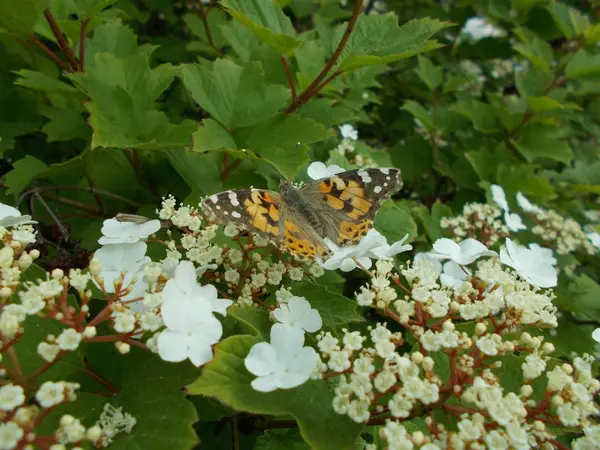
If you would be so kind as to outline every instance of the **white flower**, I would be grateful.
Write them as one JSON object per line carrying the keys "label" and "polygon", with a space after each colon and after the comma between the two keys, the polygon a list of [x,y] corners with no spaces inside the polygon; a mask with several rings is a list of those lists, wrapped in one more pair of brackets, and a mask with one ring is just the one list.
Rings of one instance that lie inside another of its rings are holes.
{"label": "white flower", "polygon": [[515,232],[527,229],[526,225],[523,222],[521,218],[518,214],[514,213],[510,213],[509,211],[504,211],[504,220],[509,230]]}
{"label": "white flower", "polygon": [[[132,414],[122,412],[122,407],[116,408],[112,405],[106,402],[97,424],[100,428],[104,436],[108,438],[108,442],[105,444],[110,444],[116,435],[122,432],[130,433],[137,422],[136,418],[131,415]],[[90,429],[88,429],[88,439],[89,437]],[[94,441],[98,439],[90,439]]]}
{"label": "white flower", "polygon": [[0,424],[0,448],[8,450],[14,449],[22,438],[24,434],[23,429],[19,427],[15,422],[9,421],[10,422]]}
{"label": "white flower", "polygon": [[449,259],[461,265],[466,265],[470,264],[482,256],[497,256],[496,252],[487,249],[485,245],[475,239],[469,238],[457,243],[450,239],[446,238],[440,238],[434,242],[433,247],[434,253],[430,253],[430,256],[439,259]]}
{"label": "white flower", "polygon": [[520,192],[518,192],[516,196],[516,200],[519,205],[524,211],[529,212],[536,214],[544,211],[542,208],[532,203]]}
{"label": "white flower", "polygon": [[598,249],[600,249],[600,233],[596,232],[590,232],[592,233],[587,233],[587,236],[593,245]]}
{"label": "white flower", "polygon": [[492,194],[492,198],[496,204],[501,207],[505,211],[509,211],[509,207],[504,190],[501,186],[495,184],[490,186],[490,190]]}
{"label": "white flower", "polygon": [[[142,270],[144,265],[150,262],[150,258],[145,255],[147,248],[146,242],[138,242],[130,244],[116,244],[106,245],[97,250],[94,255],[94,259],[98,260],[101,264],[100,276],[104,279],[104,288],[107,293],[115,293],[114,282],[120,278],[123,271],[125,275],[121,289],[128,287],[135,277],[136,281],[131,293],[120,299],[127,300],[142,296],[145,291],[145,284],[143,280],[143,274]],[[94,283],[99,286],[95,278]]]}
{"label": "white flower", "polygon": [[339,128],[342,138],[346,139],[357,140],[358,138],[358,132],[352,125],[348,124],[345,124],[339,127]]}
{"label": "white flower", "polygon": [[555,268],[551,266],[548,262],[540,259],[538,251],[515,245],[508,237],[505,245],[500,252],[500,261],[516,270],[518,274],[527,281],[535,286],[546,288],[556,286],[557,282],[557,273]]}
{"label": "white flower", "polygon": [[529,244],[529,249],[534,252],[534,257],[546,264],[553,266],[557,264],[557,260],[553,255],[553,250],[548,248],[542,247],[535,243],[531,243],[533,244]]}
{"label": "white flower", "polygon": [[336,165],[327,166],[323,163],[318,161],[310,164],[307,170],[307,173],[310,178],[314,180],[317,180],[337,174],[345,171],[346,170]]}
{"label": "white flower", "polygon": [[199,366],[213,359],[212,345],[219,341],[222,335],[222,324],[213,316],[213,311],[223,314],[232,301],[217,298],[216,288],[210,285],[204,286],[199,285],[196,280],[196,273],[192,263],[188,261],[182,261],[176,269],[174,278],[168,281],[163,291],[162,317],[167,329],[161,333],[158,339],[158,351],[161,358],[171,362],[178,362],[189,358],[194,365]]}
{"label": "white flower", "polygon": [[358,244],[344,247],[339,247],[328,239],[325,240],[333,254],[328,260],[321,264],[324,269],[331,270],[335,270],[339,269],[345,272],[353,271],[359,264],[368,270],[372,264],[371,258],[376,259],[390,259],[397,254],[412,249],[412,246],[403,244],[407,236],[390,246],[387,243],[386,238],[374,229],[371,229],[361,240]]}
{"label": "white flower", "polygon": [[60,382],[55,383],[50,381],[47,381],[41,385],[36,394],[36,398],[39,404],[44,408],[49,408],[53,406],[57,405],[65,401],[65,386]]}
{"label": "white flower", "polygon": [[374,259],[391,259],[397,254],[412,250],[413,247],[409,244],[404,245],[405,240],[408,238],[408,233],[400,240],[396,242],[390,246],[382,235],[375,231],[382,239],[378,239],[382,241],[382,245],[371,247],[367,253],[367,256]]}
{"label": "white flower", "polygon": [[596,328],[592,333],[592,337],[596,342],[600,343],[600,328]]}
{"label": "white flower", "polygon": [[18,385],[8,384],[1,387],[0,390],[0,410],[7,411],[11,411],[17,407],[22,405],[25,401],[25,397],[23,388]]}
{"label": "white flower", "polygon": [[101,231],[103,235],[98,241],[100,245],[115,244],[132,244],[144,239],[160,230],[161,225],[159,220],[150,220],[144,223],[126,222],[122,222],[114,218],[104,221]]}
{"label": "white flower", "polygon": [[278,324],[271,327],[270,343],[262,342],[254,345],[245,359],[245,365],[249,372],[259,377],[251,381],[251,386],[256,390],[262,392],[269,392],[279,389],[289,389],[300,385],[307,381],[317,365],[317,355],[313,347],[304,347],[304,334],[302,330]]}
{"label": "white flower", "polygon": [[31,216],[27,215],[22,215],[18,209],[8,205],[0,203],[0,226],[5,228],[19,225],[28,224],[34,224],[38,222],[31,220]]}
{"label": "white flower", "polygon": [[475,41],[489,37],[501,37],[505,35],[505,31],[491,24],[484,18],[475,16],[468,19],[461,31],[461,34],[470,36]]}
{"label": "white flower", "polygon": [[293,296],[285,303],[281,304],[278,308],[274,310],[273,315],[277,321],[285,325],[303,330],[307,332],[317,332],[322,326],[322,320],[320,314],[316,309],[312,309],[310,304],[305,298]]}
{"label": "white flower", "polygon": [[451,260],[448,261],[443,264],[443,271],[440,277],[440,281],[442,285],[450,287],[457,289],[472,275],[471,271],[467,268],[462,266]]}

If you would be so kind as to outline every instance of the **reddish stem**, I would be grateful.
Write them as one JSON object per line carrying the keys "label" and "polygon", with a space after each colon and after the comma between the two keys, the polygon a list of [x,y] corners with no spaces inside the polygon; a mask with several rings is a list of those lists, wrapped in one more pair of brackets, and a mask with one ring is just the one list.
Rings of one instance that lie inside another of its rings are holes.
{"label": "reddish stem", "polygon": [[87,27],[90,19],[86,19],[81,22],[80,34],[79,51],[79,69],[82,73],[84,71],[85,59],[85,43],[87,31]]}
{"label": "reddish stem", "polygon": [[63,61],[48,47],[43,43],[36,37],[34,35],[33,39],[47,55],[58,64],[65,70],[70,72],[72,71],[68,65]]}
{"label": "reddish stem", "polygon": [[285,71],[292,94],[292,101],[295,102],[297,101],[297,95],[295,86],[291,71],[287,61],[285,57],[281,55],[281,60]]}
{"label": "reddish stem", "polygon": [[53,32],[59,46],[67,58],[72,71],[78,71],[79,65],[74,56],[72,51],[69,47],[67,42],[63,34],[52,13],[49,9],[44,9],[44,15]]}

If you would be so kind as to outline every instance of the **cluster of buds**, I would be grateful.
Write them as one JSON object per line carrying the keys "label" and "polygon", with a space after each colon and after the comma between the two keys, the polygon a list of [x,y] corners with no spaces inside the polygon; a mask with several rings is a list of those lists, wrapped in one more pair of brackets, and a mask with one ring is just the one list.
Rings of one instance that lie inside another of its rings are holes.
{"label": "cluster of buds", "polygon": [[457,242],[467,237],[476,239],[488,247],[493,247],[498,241],[506,238],[509,234],[508,228],[504,223],[502,219],[502,210],[494,205],[478,203],[468,203],[463,207],[462,214],[454,217],[445,217],[441,219],[440,224],[441,228],[448,230],[452,237]]}

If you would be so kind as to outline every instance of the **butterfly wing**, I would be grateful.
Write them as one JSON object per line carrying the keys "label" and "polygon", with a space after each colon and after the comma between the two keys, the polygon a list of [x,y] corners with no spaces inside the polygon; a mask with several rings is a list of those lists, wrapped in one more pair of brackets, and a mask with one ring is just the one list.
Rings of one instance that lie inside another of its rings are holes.
{"label": "butterfly wing", "polygon": [[301,193],[313,210],[318,212],[324,235],[340,246],[357,244],[362,238],[373,227],[373,220],[382,202],[401,189],[403,185],[400,174],[400,170],[395,168],[371,168],[348,171],[307,184],[301,188]]}
{"label": "butterfly wing", "polygon": [[283,204],[282,209],[280,228],[280,248],[284,251],[293,255],[301,259],[312,259],[319,258],[324,261],[331,256],[331,252],[321,236],[320,237],[304,216],[295,211],[291,206]]}
{"label": "butterfly wing", "polygon": [[243,189],[226,191],[209,196],[202,201],[203,209],[208,220],[213,223],[224,224],[232,223],[246,230],[260,235],[274,242],[278,242],[280,225],[280,212],[281,198],[279,194],[271,191],[258,189]]}

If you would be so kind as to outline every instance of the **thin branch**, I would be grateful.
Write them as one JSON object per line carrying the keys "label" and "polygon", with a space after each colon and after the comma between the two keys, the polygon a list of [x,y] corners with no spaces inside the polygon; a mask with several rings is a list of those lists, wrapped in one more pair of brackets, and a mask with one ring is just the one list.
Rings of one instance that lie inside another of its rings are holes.
{"label": "thin branch", "polygon": [[32,36],[34,40],[47,55],[58,64],[65,70],[70,72],[71,70],[68,64],[67,64],[63,61],[48,47],[43,43],[36,36]]}
{"label": "thin branch", "polygon": [[67,58],[71,67],[72,71],[78,71],[79,65],[63,34],[52,13],[49,9],[44,9],[44,15],[53,32],[59,46]]}
{"label": "thin branch", "polygon": [[47,203],[45,202],[43,197],[37,192],[34,195],[37,200],[42,204],[58,227],[62,236],[62,240],[63,239],[70,234],[69,233],[65,226],[64,226],[60,220],[54,213]]}
{"label": "thin branch", "polygon": [[87,27],[90,19],[86,19],[81,22],[80,32],[79,53],[79,69],[82,73],[84,71],[85,59],[85,44],[87,32]]}
{"label": "thin branch", "polygon": [[222,52],[215,44],[208,22],[207,17],[208,12],[205,9],[202,0],[198,0],[199,4],[199,10],[198,14],[202,22],[209,45],[216,51],[219,56],[222,56]]}
{"label": "thin branch", "polygon": [[240,446],[239,445],[239,438],[238,419],[237,414],[232,415],[232,444],[233,450],[239,450]]}
{"label": "thin branch", "polygon": [[285,71],[292,94],[292,102],[296,102],[297,101],[297,97],[296,90],[294,82],[290,68],[286,59],[285,56],[281,56],[281,60]]}
{"label": "thin branch", "polygon": [[307,102],[315,94],[314,90],[321,85],[321,81],[327,76],[330,70],[334,67],[338,60],[350,37],[359,16],[362,6],[362,0],[356,0],[356,4],[354,8],[353,13],[348,23],[348,25],[334,53],[317,77],[315,79],[290,106],[286,109],[285,113],[286,115],[291,113]]}

